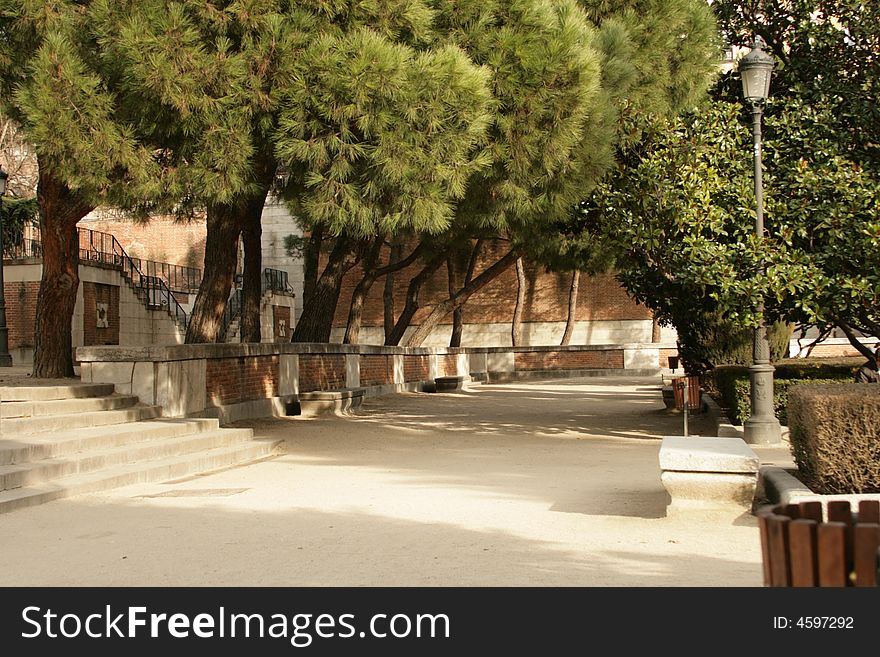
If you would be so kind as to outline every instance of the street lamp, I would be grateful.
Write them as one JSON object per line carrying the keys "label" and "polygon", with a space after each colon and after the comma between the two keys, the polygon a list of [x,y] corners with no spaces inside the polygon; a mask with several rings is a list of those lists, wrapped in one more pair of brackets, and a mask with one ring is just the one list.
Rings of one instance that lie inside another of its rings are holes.
{"label": "street lamp", "polygon": [[[779,443],[781,435],[780,424],[774,413],[773,398],[773,373],[775,369],[770,362],[770,353],[766,327],[763,317],[763,302],[758,310],[762,317],[760,324],[754,331],[753,350],[753,363],[750,369],[751,395],[751,414],[744,426],[744,438],[747,443],[756,444]],[[739,63],[745,100],[751,105],[753,121],[754,159],[754,179],[756,203],[755,233],[759,240],[764,236],[762,171],[762,145],[761,122],[764,104],[769,94],[770,81],[774,63],[773,57],[763,50],[764,42],[760,36],[756,36],[752,49]],[[761,267],[763,275],[764,266],[763,262]]]}
{"label": "street lamp", "polygon": [[4,251],[3,244],[2,198],[6,191],[6,186],[8,175],[0,166],[0,367],[12,367],[12,358],[9,352],[8,339],[8,332],[5,301],[3,269],[3,255]]}

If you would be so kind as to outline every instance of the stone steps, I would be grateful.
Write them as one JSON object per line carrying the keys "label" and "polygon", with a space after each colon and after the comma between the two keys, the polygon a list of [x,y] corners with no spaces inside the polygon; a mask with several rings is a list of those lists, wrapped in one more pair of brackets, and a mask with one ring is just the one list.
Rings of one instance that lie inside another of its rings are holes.
{"label": "stone steps", "polygon": [[38,504],[74,495],[101,491],[132,484],[174,479],[194,474],[200,474],[232,466],[236,466],[273,456],[278,448],[277,441],[254,440],[230,447],[221,447],[192,454],[180,455],[143,463],[133,463],[93,472],[71,475],[49,482],[4,491],[0,491],[0,513]]}
{"label": "stone steps", "polygon": [[75,384],[68,386],[3,387],[0,402],[0,513],[81,493],[95,492],[129,484],[167,480],[243,464],[274,456],[282,441],[254,439],[252,430],[244,428],[221,428],[218,420],[209,418],[161,418],[161,407],[140,405],[136,396],[114,394],[112,385],[94,384]]}
{"label": "stone steps", "polygon": [[6,419],[0,419],[0,436],[6,439],[12,436],[19,436],[45,432],[62,432],[69,429],[121,424],[156,418],[161,415],[161,408],[156,406],[135,406],[130,408],[106,411],[43,416]]}
{"label": "stone steps", "polygon": [[17,437],[16,439],[0,439],[0,466],[25,463],[44,459],[57,458],[89,450],[102,450],[127,444],[166,439],[212,431],[219,429],[218,419],[200,418],[161,418],[153,420],[146,420],[124,427],[113,425],[75,429],[59,433],[37,434]]}
{"label": "stone steps", "polygon": [[89,398],[61,399],[44,401],[14,401],[4,402],[0,407],[0,418],[17,418],[88,413],[99,411],[120,409],[135,406],[139,401],[136,396],[126,395],[113,395]]}
{"label": "stone steps", "polygon": [[69,399],[88,397],[98,397],[112,395],[114,391],[114,385],[98,383],[79,383],[71,385],[55,386],[30,386],[22,387],[0,386],[0,401],[5,402],[32,401],[43,401]]}

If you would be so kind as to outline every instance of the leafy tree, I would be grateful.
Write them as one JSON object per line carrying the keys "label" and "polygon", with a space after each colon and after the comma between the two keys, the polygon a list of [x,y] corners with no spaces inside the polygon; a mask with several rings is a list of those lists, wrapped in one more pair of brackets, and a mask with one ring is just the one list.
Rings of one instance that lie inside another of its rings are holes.
{"label": "leafy tree", "polygon": [[408,345],[419,345],[444,316],[462,306],[467,299],[516,262],[525,245],[546,239],[557,223],[568,217],[575,202],[601,178],[613,160],[615,143],[626,136],[618,130],[618,113],[654,111],[663,114],[676,111],[696,99],[710,79],[714,28],[709,10],[699,2],[646,2],[603,3],[483,2],[465,10],[459,3],[438,2],[442,21],[475,61],[492,69],[497,105],[488,143],[493,165],[475,175],[455,212],[460,225],[507,234],[514,244],[507,253],[437,305],[408,339]]}
{"label": "leafy tree", "polygon": [[34,376],[44,378],[73,376],[71,322],[79,283],[77,222],[96,206],[126,195],[148,193],[159,177],[150,151],[140,142],[133,125],[118,113],[118,99],[104,76],[90,36],[90,2],[3,0],[0,4],[0,94],[4,113],[20,126],[27,141],[34,145],[39,169],[37,191],[43,252],[43,270],[36,310]]}

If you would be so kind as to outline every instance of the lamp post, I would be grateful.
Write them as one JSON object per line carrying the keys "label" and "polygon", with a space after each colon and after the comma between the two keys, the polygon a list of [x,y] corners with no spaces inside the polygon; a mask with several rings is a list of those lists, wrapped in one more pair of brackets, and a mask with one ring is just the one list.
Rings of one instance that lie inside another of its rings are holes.
{"label": "lamp post", "polygon": [[3,255],[4,251],[3,242],[2,201],[2,196],[5,194],[8,175],[0,165],[0,367],[12,367],[12,358],[9,352],[8,341],[8,332],[5,301],[3,269]]}
{"label": "lamp post", "polygon": [[[766,327],[763,317],[763,302],[758,310],[762,317],[760,324],[754,331],[753,350],[753,363],[750,369],[751,391],[751,415],[744,425],[744,439],[748,444],[770,444],[779,442],[781,435],[780,424],[774,413],[773,400],[773,373],[775,369],[770,362],[770,353]],[[753,121],[754,159],[754,177],[756,204],[755,234],[760,240],[764,235],[762,167],[762,145],[761,122],[764,104],[769,94],[770,81],[774,63],[773,57],[763,50],[764,43],[760,36],[756,36],[752,49],[739,63],[745,100],[751,105]],[[760,267],[764,274],[764,262]]]}

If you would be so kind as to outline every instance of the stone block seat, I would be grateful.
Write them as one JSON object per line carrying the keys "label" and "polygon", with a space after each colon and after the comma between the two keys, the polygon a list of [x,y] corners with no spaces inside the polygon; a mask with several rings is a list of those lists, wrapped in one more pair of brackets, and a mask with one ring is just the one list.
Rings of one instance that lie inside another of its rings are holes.
{"label": "stone block seat", "polygon": [[734,517],[750,512],[757,485],[760,460],[756,453],[740,438],[665,436],[662,441],[659,456],[661,480],[671,499],[667,511],[668,516],[691,511],[710,511],[729,514]]}
{"label": "stone block seat", "polygon": [[434,388],[435,392],[452,392],[465,389],[472,380],[471,376],[444,376],[434,378]]}
{"label": "stone block seat", "polygon": [[305,416],[315,416],[325,413],[342,414],[361,405],[366,391],[364,387],[346,388],[332,390],[321,390],[298,393],[296,401],[292,403],[294,407],[292,414],[299,414]]}

